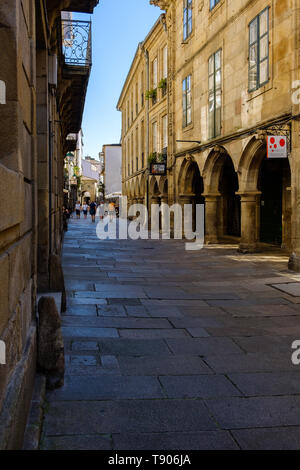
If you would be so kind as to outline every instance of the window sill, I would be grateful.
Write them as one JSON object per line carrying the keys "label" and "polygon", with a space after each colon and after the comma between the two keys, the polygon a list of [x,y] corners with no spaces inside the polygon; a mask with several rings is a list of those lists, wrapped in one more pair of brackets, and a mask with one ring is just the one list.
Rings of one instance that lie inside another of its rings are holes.
{"label": "window sill", "polygon": [[193,39],[194,35],[194,31],[193,31],[188,38],[184,39],[182,39],[181,45],[184,45],[182,46],[189,44],[192,39]]}
{"label": "window sill", "polygon": [[194,124],[193,122],[184,127],[182,127],[182,132],[184,132],[184,133],[189,131],[190,130],[194,128]]}
{"label": "window sill", "polygon": [[213,17],[214,14],[224,5],[225,1],[226,0],[221,0],[220,2],[211,9],[209,7],[209,9],[208,13],[210,18]]}
{"label": "window sill", "polygon": [[273,84],[270,80],[269,82],[257,89],[253,91],[248,91],[248,97],[249,97],[246,101],[248,102],[265,93],[269,91],[273,88]]}

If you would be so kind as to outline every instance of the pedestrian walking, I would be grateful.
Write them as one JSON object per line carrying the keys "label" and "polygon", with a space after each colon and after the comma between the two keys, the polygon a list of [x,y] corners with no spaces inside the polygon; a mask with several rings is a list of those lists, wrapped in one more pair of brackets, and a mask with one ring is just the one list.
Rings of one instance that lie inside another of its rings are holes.
{"label": "pedestrian walking", "polygon": [[100,220],[103,220],[104,216],[104,204],[102,203],[100,203],[99,208],[99,214]]}
{"label": "pedestrian walking", "polygon": [[76,215],[77,219],[80,219],[81,209],[81,205],[79,201],[78,200],[75,206]]}
{"label": "pedestrian walking", "polygon": [[109,204],[108,211],[109,209],[109,213],[110,221],[112,221],[114,216],[115,216],[115,206],[114,202],[110,202]]}
{"label": "pedestrian walking", "polygon": [[92,222],[95,222],[95,218],[97,207],[97,205],[93,200],[90,204],[90,213],[92,220]]}
{"label": "pedestrian walking", "polygon": [[82,207],[84,215],[84,218],[87,219],[88,207],[88,206],[85,202]]}

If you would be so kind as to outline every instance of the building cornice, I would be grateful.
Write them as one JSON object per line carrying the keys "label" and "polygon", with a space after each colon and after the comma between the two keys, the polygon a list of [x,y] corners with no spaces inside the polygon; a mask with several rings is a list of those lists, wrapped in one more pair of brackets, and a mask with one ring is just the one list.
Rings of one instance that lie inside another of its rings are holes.
{"label": "building cornice", "polygon": [[170,5],[172,1],[173,0],[150,0],[150,4],[157,6],[161,9],[163,10],[167,10]]}

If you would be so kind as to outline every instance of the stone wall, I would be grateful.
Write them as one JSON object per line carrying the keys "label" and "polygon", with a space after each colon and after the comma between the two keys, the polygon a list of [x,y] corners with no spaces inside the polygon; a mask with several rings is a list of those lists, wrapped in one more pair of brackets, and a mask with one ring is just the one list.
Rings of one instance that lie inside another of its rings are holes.
{"label": "stone wall", "polygon": [[[35,62],[35,2],[31,0],[13,0],[0,3],[0,14],[1,18],[0,33],[1,46],[6,52],[1,58],[0,79],[6,83],[6,104],[0,106],[0,198],[1,204],[0,241],[0,278],[1,282],[0,307],[0,337],[6,344],[6,365],[0,366],[0,428],[3,439],[0,446],[16,448],[22,444],[22,428],[25,424],[31,395],[35,365],[34,356],[35,328],[36,256],[36,225],[34,200],[36,189],[35,113],[36,91]],[[17,408],[12,396],[17,390],[22,398],[22,405]],[[20,425],[17,433],[14,432],[12,421],[16,416]],[[22,372],[15,374],[22,362]]]}

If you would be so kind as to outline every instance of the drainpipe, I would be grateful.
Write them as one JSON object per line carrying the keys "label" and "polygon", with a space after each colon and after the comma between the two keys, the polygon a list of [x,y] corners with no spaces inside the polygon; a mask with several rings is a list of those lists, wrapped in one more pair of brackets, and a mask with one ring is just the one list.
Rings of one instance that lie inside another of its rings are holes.
{"label": "drainpipe", "polygon": [[[145,100],[146,108],[146,158],[147,164],[148,166],[149,145],[149,100]],[[144,50],[145,59],[146,63],[146,82],[147,86],[146,87],[148,91],[150,88],[150,80],[149,59],[149,54],[148,50]],[[146,172],[146,202],[148,214],[149,214],[149,171],[147,167]]]}

